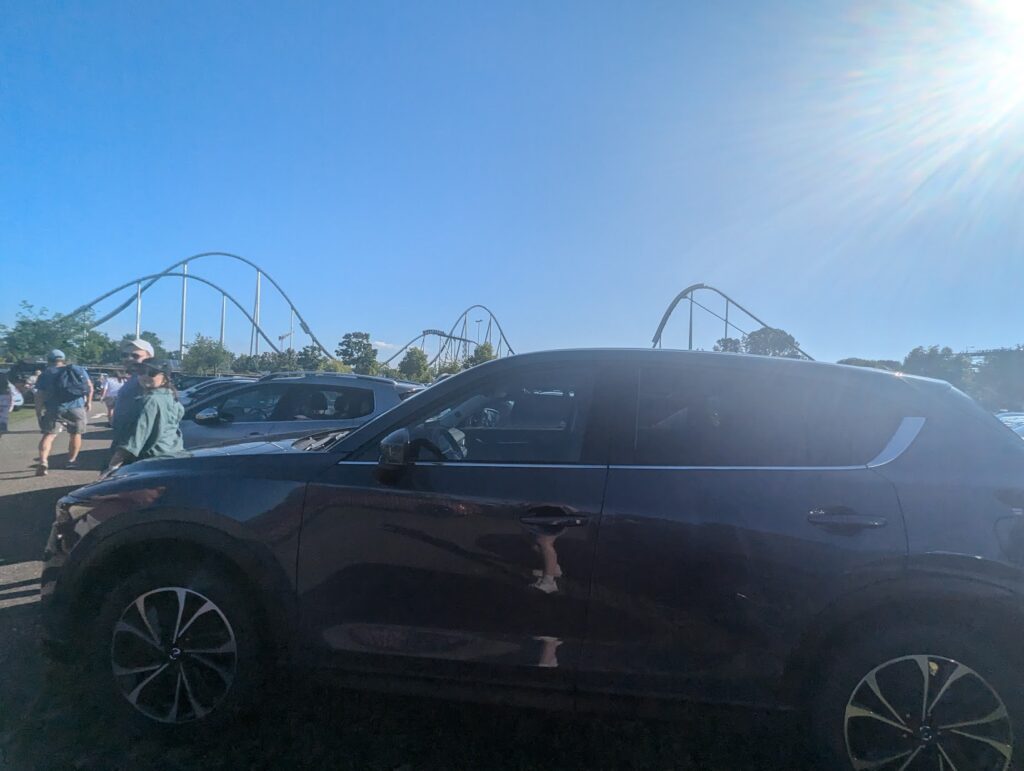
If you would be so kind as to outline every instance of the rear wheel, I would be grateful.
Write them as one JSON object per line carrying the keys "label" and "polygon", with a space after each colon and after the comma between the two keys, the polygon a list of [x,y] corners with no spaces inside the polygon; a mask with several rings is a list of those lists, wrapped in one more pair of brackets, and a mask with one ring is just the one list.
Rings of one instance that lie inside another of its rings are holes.
{"label": "rear wheel", "polygon": [[220,723],[251,702],[257,693],[261,671],[261,646],[252,606],[225,571],[203,565],[165,563],[140,569],[119,583],[107,596],[94,624],[91,669],[95,692],[119,713],[143,727],[169,729]]}
{"label": "rear wheel", "polygon": [[813,702],[812,719],[823,759],[832,768],[889,771],[921,769],[995,771],[1023,768],[1020,746],[1024,710],[1017,685],[1018,670],[1010,656],[978,631],[946,629],[916,624],[879,632],[833,649]]}

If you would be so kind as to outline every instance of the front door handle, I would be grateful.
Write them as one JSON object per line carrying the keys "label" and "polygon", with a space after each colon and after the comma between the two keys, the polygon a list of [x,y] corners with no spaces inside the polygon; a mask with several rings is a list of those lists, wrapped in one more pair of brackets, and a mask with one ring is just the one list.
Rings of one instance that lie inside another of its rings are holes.
{"label": "front door handle", "polygon": [[588,521],[588,517],[580,514],[574,514],[560,507],[547,506],[531,509],[524,516],[520,517],[520,522],[525,525],[552,527],[576,527],[585,525]]}
{"label": "front door handle", "polygon": [[808,514],[807,519],[809,523],[831,529],[846,531],[880,528],[887,524],[887,518],[860,514],[844,505],[826,508],[814,508]]}

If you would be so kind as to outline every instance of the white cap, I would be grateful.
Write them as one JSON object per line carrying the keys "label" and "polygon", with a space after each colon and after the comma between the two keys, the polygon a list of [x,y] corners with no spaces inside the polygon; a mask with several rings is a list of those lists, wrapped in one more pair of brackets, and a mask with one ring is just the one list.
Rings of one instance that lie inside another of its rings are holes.
{"label": "white cap", "polygon": [[139,349],[144,351],[151,357],[155,355],[153,347],[151,343],[141,338],[137,338],[132,340],[123,342],[122,349],[133,348]]}

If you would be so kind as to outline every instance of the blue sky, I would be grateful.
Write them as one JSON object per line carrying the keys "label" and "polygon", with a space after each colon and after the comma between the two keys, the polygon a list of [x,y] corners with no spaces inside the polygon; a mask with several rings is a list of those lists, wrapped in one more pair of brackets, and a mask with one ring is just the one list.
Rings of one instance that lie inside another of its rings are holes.
{"label": "blue sky", "polygon": [[[375,340],[401,344],[426,327],[447,327],[464,307],[477,302],[493,307],[517,350],[594,345],[647,345],[664,308],[678,290],[697,281],[719,286],[770,323],[788,329],[815,358],[900,357],[916,344],[998,347],[1024,342],[1019,253],[1024,240],[1021,94],[1014,55],[988,60],[1010,28],[987,0],[872,2],[778,2],[206,3],[0,2],[0,323],[11,323],[21,299],[64,312],[130,279],[201,251],[224,249],[256,260],[287,289],[319,336],[332,346],[346,330],[369,330]],[[179,283],[168,279],[145,295],[143,326],[177,342]],[[217,334],[220,302],[214,290],[191,285],[187,334]],[[247,269],[213,258],[192,268],[251,303],[254,279]],[[266,292],[262,319],[273,334],[288,330],[285,304]],[[228,346],[246,351],[250,335],[240,314],[228,311]],[[683,313],[669,325],[665,345],[686,345]],[[135,326],[131,308],[103,328],[117,336]],[[697,343],[710,348],[720,324],[698,324]]]}

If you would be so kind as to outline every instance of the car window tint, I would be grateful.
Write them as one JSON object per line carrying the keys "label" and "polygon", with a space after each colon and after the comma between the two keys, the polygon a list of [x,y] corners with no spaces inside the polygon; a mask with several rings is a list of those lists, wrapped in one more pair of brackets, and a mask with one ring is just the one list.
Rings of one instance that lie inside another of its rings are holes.
{"label": "car window tint", "polygon": [[287,400],[283,401],[274,417],[275,420],[350,420],[371,415],[375,410],[374,394],[371,389],[351,387],[340,387],[303,385],[294,387]]}
{"label": "car window tint", "polygon": [[468,393],[464,392],[453,402],[433,411],[428,418],[410,426],[410,437],[419,459],[487,463],[575,463],[580,461],[592,394],[592,377],[589,372],[574,369],[535,372],[500,381],[486,381]]}
{"label": "car window tint", "polygon": [[897,406],[874,394],[832,381],[752,370],[749,374],[730,369],[687,370],[651,368],[640,371],[634,461],[643,465],[702,466],[834,466],[863,465],[877,455],[895,431],[902,416]]}
{"label": "car window tint", "polygon": [[258,422],[270,420],[278,403],[286,392],[288,386],[280,384],[265,384],[232,393],[223,398],[217,408],[222,418],[237,422]]}

